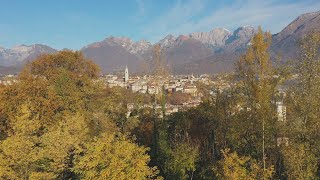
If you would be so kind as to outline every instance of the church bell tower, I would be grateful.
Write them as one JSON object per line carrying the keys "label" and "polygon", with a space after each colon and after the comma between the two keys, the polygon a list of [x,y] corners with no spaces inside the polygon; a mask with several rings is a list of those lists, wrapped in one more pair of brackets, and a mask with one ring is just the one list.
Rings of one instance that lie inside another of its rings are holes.
{"label": "church bell tower", "polygon": [[128,67],[126,66],[125,72],[124,75],[124,82],[127,83],[129,79]]}

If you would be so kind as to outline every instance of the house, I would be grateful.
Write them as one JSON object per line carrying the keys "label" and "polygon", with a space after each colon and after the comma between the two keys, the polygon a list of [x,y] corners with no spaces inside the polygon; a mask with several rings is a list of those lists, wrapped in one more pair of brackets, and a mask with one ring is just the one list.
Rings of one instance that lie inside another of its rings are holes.
{"label": "house", "polygon": [[191,86],[187,86],[183,89],[183,93],[191,94],[192,96],[196,96],[197,92],[197,88],[198,87],[194,86],[189,85]]}

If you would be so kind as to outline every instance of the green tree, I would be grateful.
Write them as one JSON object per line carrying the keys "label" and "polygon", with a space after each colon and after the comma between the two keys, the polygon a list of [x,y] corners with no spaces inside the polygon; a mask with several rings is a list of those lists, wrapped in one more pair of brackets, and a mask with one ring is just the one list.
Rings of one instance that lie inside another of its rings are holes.
{"label": "green tree", "polygon": [[287,174],[289,179],[316,179],[317,164],[317,160],[315,156],[305,144],[295,144],[291,143],[289,147],[285,147],[283,148],[284,160],[284,164],[287,170]]}
{"label": "green tree", "polygon": [[[286,130],[286,135],[288,136],[290,144],[284,152],[284,161],[288,169],[288,176],[297,179],[301,177],[307,177],[312,179],[317,177],[317,168],[319,172],[320,167],[314,166],[313,158],[320,159],[320,113],[319,109],[320,105],[320,32],[316,33],[311,33],[301,40],[300,47],[300,56],[299,61],[296,62],[292,73],[297,77],[293,78],[295,83],[290,87],[286,100],[287,106],[287,117],[288,121]],[[305,165],[299,167],[298,166],[303,164]]]}
{"label": "green tree", "polygon": [[168,174],[167,178],[172,179],[193,179],[194,173],[196,170],[196,162],[198,161],[199,155],[198,148],[194,147],[187,143],[180,143],[175,146],[172,150],[171,158],[166,162],[167,170],[168,170]]}

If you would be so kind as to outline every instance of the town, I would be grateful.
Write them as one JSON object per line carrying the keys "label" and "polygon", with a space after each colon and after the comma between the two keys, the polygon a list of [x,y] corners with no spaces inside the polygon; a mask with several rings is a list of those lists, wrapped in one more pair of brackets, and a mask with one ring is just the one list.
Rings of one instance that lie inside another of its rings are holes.
{"label": "town", "polygon": [[[222,91],[225,89],[230,88],[233,83],[227,80],[228,74],[220,74],[212,75],[208,74],[196,75],[170,75],[166,77],[150,75],[138,76],[140,75],[129,75],[129,71],[126,66],[123,73],[107,74],[101,75],[98,80],[98,82],[102,82],[106,87],[110,88],[119,87],[130,90],[134,93],[138,93],[151,95],[156,96],[162,94],[178,94],[178,98],[182,96],[182,100],[178,100],[171,103],[167,102],[165,105],[165,109],[166,115],[183,110],[194,107],[198,106],[202,102],[203,92],[199,88],[199,86],[206,86],[209,94],[214,96],[217,90]],[[10,74],[0,77],[0,84],[5,85],[11,85],[17,82],[17,75]],[[153,104],[146,104],[142,107],[146,107],[155,108],[160,113],[162,107],[160,103],[156,103],[156,106],[153,102]],[[143,108],[133,104],[128,104],[128,109],[129,113],[132,109]],[[160,117],[163,114],[159,113]]]}
{"label": "town", "polygon": [[[230,87],[232,83],[227,81],[226,78],[227,75],[214,75],[204,74],[195,76],[194,74],[188,75],[170,75],[165,77],[161,76],[148,75],[140,76],[136,75],[130,76],[128,68],[126,67],[122,75],[108,74],[101,77],[100,81],[104,82],[109,88],[116,87],[120,87],[128,89],[135,93],[139,93],[152,95],[156,96],[160,94],[178,94],[184,97],[187,97],[182,100],[171,102],[166,102],[165,107],[165,111],[166,115],[185,109],[198,106],[202,102],[202,98],[204,95],[199,88],[199,86],[207,86],[210,95],[214,95],[217,90],[223,91],[222,90]],[[143,107],[150,107],[155,109],[160,112],[163,107],[158,103],[152,105],[148,104],[143,105]],[[133,109],[140,108],[142,107],[137,107],[133,104],[128,104],[129,113]],[[163,115],[159,112],[160,116]]]}
{"label": "town", "polygon": [[[189,109],[190,108],[196,107],[201,104],[205,93],[199,88],[205,86],[206,88],[207,94],[214,98],[215,98],[217,92],[222,92],[229,89],[235,85],[230,79],[231,74],[222,74],[180,75],[171,75],[164,77],[163,76],[145,75],[141,76],[137,75],[130,75],[127,65],[123,72],[123,73],[106,74],[99,76],[98,82],[103,83],[106,88],[120,87],[131,91],[134,93],[138,93],[152,95],[154,98],[159,95],[166,94],[178,94],[178,96],[171,102],[166,101],[163,108],[161,103],[157,102],[140,105],[133,103],[127,103],[127,119],[133,110],[144,108],[152,108],[157,112],[158,116],[162,118],[163,116],[162,112],[164,108],[165,115],[169,115],[173,113]],[[283,102],[284,96],[286,95],[284,86],[280,86],[278,90],[280,98],[275,103],[277,111],[278,121],[286,121],[286,107]],[[0,84],[5,85],[11,85],[16,82],[17,75],[9,75],[0,77]],[[277,141],[278,146],[283,143],[288,145],[288,138],[280,137]],[[237,111],[244,110],[244,108],[239,105]]]}

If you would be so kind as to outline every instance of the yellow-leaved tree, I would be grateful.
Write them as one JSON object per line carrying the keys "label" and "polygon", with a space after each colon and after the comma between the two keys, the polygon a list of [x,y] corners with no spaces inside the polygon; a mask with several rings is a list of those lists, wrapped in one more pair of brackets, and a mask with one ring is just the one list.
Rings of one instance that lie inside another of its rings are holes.
{"label": "yellow-leaved tree", "polygon": [[235,152],[231,153],[229,149],[224,149],[226,150],[222,150],[223,158],[223,159],[219,161],[218,166],[218,168],[214,169],[214,170],[218,176],[219,179],[232,180],[246,180],[267,179],[271,179],[272,176],[274,171],[273,166],[271,166],[264,170],[261,164],[260,162],[260,164],[249,156],[240,156]]}
{"label": "yellow-leaved tree", "polygon": [[251,44],[248,48],[247,52],[241,57],[237,65],[236,74],[236,78],[238,81],[238,86],[241,93],[241,100],[238,104],[244,109],[245,109],[238,120],[242,125],[238,127],[241,134],[239,134],[241,146],[251,156],[256,159],[262,159],[263,165],[265,167],[269,164],[275,164],[271,157],[277,153],[274,148],[276,145],[276,139],[278,135],[276,112],[274,99],[274,95],[277,91],[277,86],[281,79],[276,73],[276,70],[273,68],[271,59],[269,53],[269,47],[271,43],[271,33],[261,31],[263,30],[259,27],[258,31],[251,40]]}
{"label": "yellow-leaved tree", "polygon": [[285,167],[286,167],[288,177],[292,179],[315,179],[319,178],[319,174],[320,166],[319,162],[320,156],[320,109],[319,111],[320,103],[320,32],[312,32],[304,37],[301,41],[300,48],[300,58],[296,61],[296,65],[293,69],[293,72],[296,78],[294,80],[294,84],[290,87],[287,98],[287,116],[288,122],[286,128],[286,134],[289,139],[289,146],[283,149]]}
{"label": "yellow-leaved tree", "polygon": [[[86,162],[85,158],[98,151],[110,153],[111,162],[118,163],[123,159],[122,163],[126,165],[123,173],[128,173],[128,177],[139,179],[155,177],[157,173],[156,169],[148,166],[149,158],[145,149],[128,140],[115,138],[115,133],[120,133],[113,121],[117,121],[104,112],[106,106],[116,107],[113,101],[106,101],[102,87],[97,80],[99,74],[98,67],[93,63],[85,58],[80,52],[62,51],[55,54],[43,55],[25,67],[14,84],[6,87],[1,87],[0,102],[0,179],[74,179],[90,177],[92,170],[78,167],[89,166],[91,162]],[[97,166],[98,172],[121,172],[115,164],[108,164],[109,160],[102,154],[101,158],[94,159],[99,165],[104,163],[104,166]],[[83,152],[85,156],[79,156],[78,152]],[[114,109],[110,109],[111,114],[115,114]],[[97,174],[103,177],[107,174]],[[115,178],[118,174],[113,174]]]}
{"label": "yellow-leaved tree", "polygon": [[92,142],[85,144],[85,148],[79,152],[75,159],[75,164],[74,171],[79,174],[82,179],[102,179],[117,179],[121,180],[130,179],[156,179],[158,172],[156,168],[152,168],[148,166],[150,158],[146,153],[146,148],[139,146],[131,142],[122,136],[118,136],[115,134],[109,134],[105,133],[100,136],[95,138]]}

